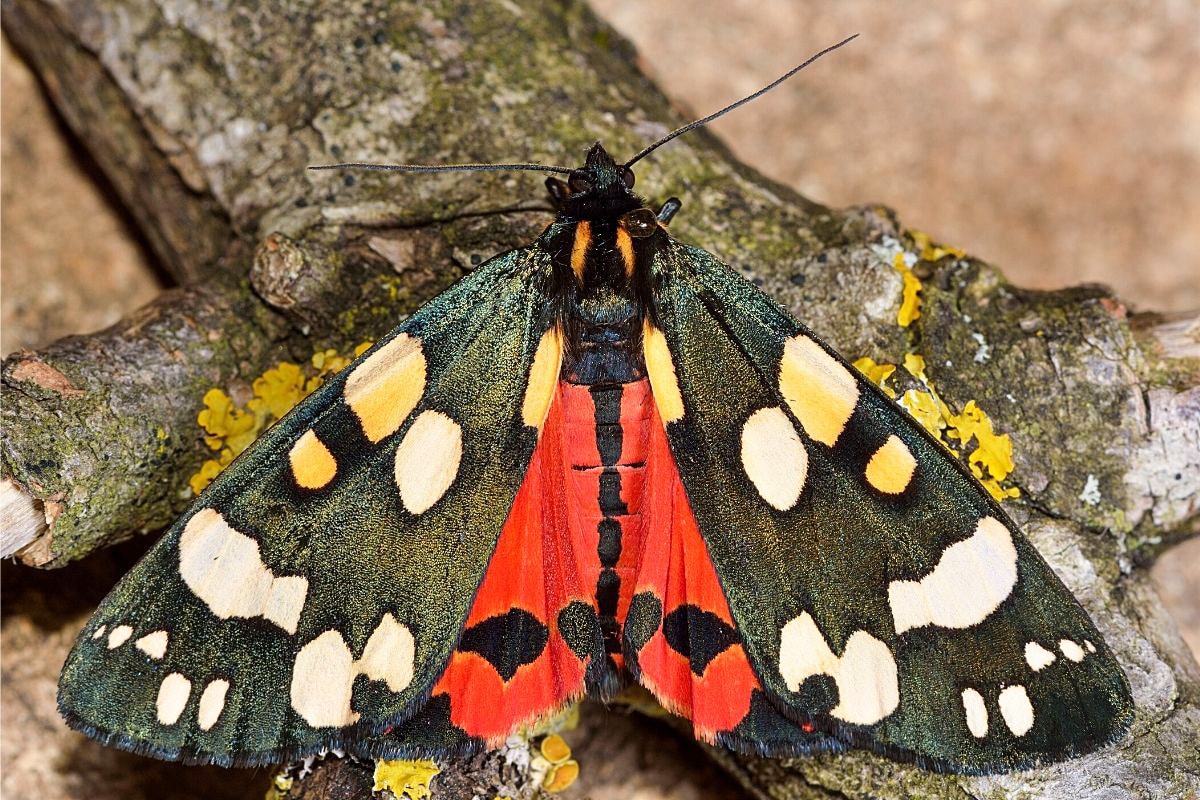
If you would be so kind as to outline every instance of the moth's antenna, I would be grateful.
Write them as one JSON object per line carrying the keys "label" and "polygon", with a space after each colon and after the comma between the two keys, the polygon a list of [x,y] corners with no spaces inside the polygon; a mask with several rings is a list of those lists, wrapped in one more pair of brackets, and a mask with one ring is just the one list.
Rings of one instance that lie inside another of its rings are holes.
{"label": "moth's antenna", "polygon": [[623,165],[627,168],[643,158],[656,149],[677,137],[696,128],[703,126],[729,112],[765,94],[823,56],[847,44],[860,35],[855,34],[818,52],[774,81],[755,92],[707,116],[680,127],[643,149]]}
{"label": "moth's antenna", "polygon": [[531,163],[494,164],[478,163],[455,164],[443,165],[389,164],[347,162],[328,165],[314,165],[307,168],[311,170],[356,169],[380,171],[393,171],[409,173],[472,172],[527,171],[567,174],[573,172],[569,168]]}

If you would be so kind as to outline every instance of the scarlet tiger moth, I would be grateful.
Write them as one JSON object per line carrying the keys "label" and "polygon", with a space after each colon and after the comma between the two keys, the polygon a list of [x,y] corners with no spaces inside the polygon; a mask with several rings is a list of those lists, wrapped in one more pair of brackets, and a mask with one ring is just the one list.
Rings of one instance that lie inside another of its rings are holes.
{"label": "scarlet tiger moth", "polygon": [[741,751],[783,756],[860,747],[941,770],[984,774],[1060,760],[1116,740],[1129,726],[1133,707],[1125,675],[1088,616],[993,499],[918,423],[781,307],[704,250],[672,239],[667,227],[681,205],[672,197],[656,212],[634,193],[632,165],[662,144],[771,89],[830,48],[758,92],[670,134],[621,164],[597,143],[578,169],[537,165],[344,165],[412,172],[515,169],[547,172],[557,217],[534,243],[496,256],[424,306],[298,405],[212,482],[186,514],[110,594],[82,633],[63,670],[58,703],[69,724],[114,746],[169,759],[252,766],[337,748],[361,756],[445,758],[499,745],[516,729],[590,693],[605,699],[636,679],[669,710],[690,719],[698,738]]}

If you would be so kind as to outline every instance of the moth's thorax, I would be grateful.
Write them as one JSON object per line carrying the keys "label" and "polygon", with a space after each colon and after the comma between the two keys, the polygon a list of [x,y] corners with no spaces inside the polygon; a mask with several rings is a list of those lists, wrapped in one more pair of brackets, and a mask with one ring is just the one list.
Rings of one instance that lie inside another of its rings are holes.
{"label": "moth's thorax", "polygon": [[561,374],[564,380],[582,384],[621,383],[645,377],[645,367],[641,352],[641,328],[648,315],[646,288],[649,251],[637,246],[616,220],[558,222],[548,233],[546,245],[554,255],[560,322],[566,342]]}

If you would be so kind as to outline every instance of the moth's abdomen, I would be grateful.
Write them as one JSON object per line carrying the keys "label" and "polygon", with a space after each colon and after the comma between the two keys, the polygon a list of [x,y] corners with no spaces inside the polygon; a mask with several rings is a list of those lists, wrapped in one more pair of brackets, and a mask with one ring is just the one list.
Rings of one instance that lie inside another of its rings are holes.
{"label": "moth's abdomen", "polygon": [[583,535],[582,550],[595,554],[596,574],[585,577],[585,585],[594,586],[594,597],[606,653],[621,668],[621,628],[631,601],[642,537],[641,502],[646,481],[646,449],[652,399],[647,378],[625,383],[577,384],[564,381],[560,385],[560,396],[563,406],[566,452],[570,469],[570,494]]}

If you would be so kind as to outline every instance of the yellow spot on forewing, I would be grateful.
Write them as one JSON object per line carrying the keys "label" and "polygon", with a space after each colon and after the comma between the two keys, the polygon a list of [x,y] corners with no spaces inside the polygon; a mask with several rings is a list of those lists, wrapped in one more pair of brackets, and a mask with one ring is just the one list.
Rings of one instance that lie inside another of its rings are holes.
{"label": "yellow spot on forewing", "polygon": [[1009,597],[1017,581],[1017,554],[1010,531],[998,519],[987,517],[979,521],[973,536],[946,547],[934,569],[919,581],[894,581],[890,583],[888,594],[897,634],[927,625],[960,629],[970,627],[983,621]]}
{"label": "yellow spot on forewing", "polygon": [[198,725],[201,730],[208,731],[216,724],[225,706],[226,698],[230,683],[224,679],[215,679],[208,684],[203,691],[200,699],[198,713]]}
{"label": "yellow spot on forewing", "polygon": [[133,628],[128,625],[120,625],[113,628],[108,637],[107,645],[108,649],[114,649],[122,645],[129,639],[133,632]]}
{"label": "yellow spot on forewing", "polygon": [[222,619],[263,617],[290,633],[295,633],[308,589],[308,580],[302,576],[277,577],[262,561],[258,542],[232,528],[215,509],[202,509],[187,522],[179,542],[180,574],[188,588],[206,604],[214,615]]}
{"label": "yellow spot on forewing", "polygon": [[158,630],[144,636],[135,641],[135,646],[140,650],[155,660],[161,660],[164,656],[168,645],[169,637],[167,630]]}
{"label": "yellow spot on forewing", "polygon": [[161,682],[156,702],[156,715],[160,724],[167,725],[172,725],[177,722],[185,708],[191,692],[191,682],[180,673],[174,672],[167,675]]}
{"label": "yellow spot on forewing", "polygon": [[445,493],[456,478],[463,454],[462,429],[453,419],[440,411],[426,410],[420,414],[406,433],[396,452],[395,461],[395,480],[404,506],[411,514],[420,514],[432,507]]}
{"label": "yellow spot on forewing", "polygon": [[591,240],[591,231],[590,222],[584,220],[576,223],[571,256],[571,268],[582,283],[586,266],[586,259]]}
{"label": "yellow spot on forewing", "polygon": [[1024,651],[1025,659],[1029,667],[1035,672],[1039,671],[1053,663],[1056,659],[1055,654],[1036,642],[1032,641],[1026,643]]}
{"label": "yellow spot on forewing", "polygon": [[1027,733],[1033,726],[1034,720],[1034,711],[1024,685],[1013,685],[1005,688],[999,693],[998,702],[1004,722],[1014,736],[1020,737]]}
{"label": "yellow spot on forewing", "polygon": [[896,435],[891,435],[881,447],[873,454],[866,467],[865,476],[869,484],[879,491],[888,494],[899,494],[905,490],[911,481],[916,467],[916,461],[908,447]]}
{"label": "yellow spot on forewing", "polygon": [[352,370],[346,380],[344,392],[347,404],[356,415],[367,438],[373,442],[379,442],[399,429],[420,400],[425,389],[427,364],[420,341],[406,333],[402,333],[378,349]]}
{"label": "yellow spot on forewing", "polygon": [[306,489],[318,489],[328,484],[336,476],[337,464],[332,454],[311,428],[301,436],[289,451],[289,461],[294,478],[299,486]]}
{"label": "yellow spot on forewing", "polygon": [[643,328],[643,337],[644,357],[653,395],[661,418],[665,425],[682,419],[684,415],[684,405],[672,356],[663,333],[647,321]]}
{"label": "yellow spot on forewing", "polygon": [[441,772],[439,768],[433,760],[378,760],[375,764],[373,779],[373,792],[389,791],[397,798],[407,798],[411,800],[424,800],[431,797],[431,780]]}
{"label": "yellow spot on forewing", "polygon": [[744,424],[741,436],[741,460],[745,472],[763,499],[776,510],[785,511],[793,507],[800,497],[807,477],[808,455],[787,414],[780,408],[764,408],[753,413]]}
{"label": "yellow spot on forewing", "polygon": [[360,673],[372,680],[384,682],[392,692],[400,692],[408,686],[413,676],[415,653],[415,642],[410,630],[389,613],[384,615],[368,640],[361,658],[356,661],[340,632],[332,629],[324,632],[306,644],[296,657],[290,688],[291,707],[313,728],[343,727],[357,721],[360,715],[351,708],[354,681]]}
{"label": "yellow spot on forewing", "polygon": [[982,695],[976,690],[972,688],[967,688],[961,693],[967,727],[972,735],[977,738],[984,738],[988,731],[988,714]]}
{"label": "yellow spot on forewing", "polygon": [[852,415],[859,396],[857,380],[852,373],[811,338],[801,334],[788,340],[785,344],[780,367],[779,388],[784,398],[806,433],[813,439],[831,447],[835,444]]}
{"label": "yellow spot on forewing", "polygon": [[616,244],[618,252],[621,256],[624,269],[627,276],[633,276],[635,265],[635,254],[633,248],[632,239],[627,230],[623,227],[618,227],[616,234]]}
{"label": "yellow spot on forewing", "polygon": [[898,669],[894,658],[886,644],[863,630],[855,631],[847,640],[841,657],[835,655],[810,614],[803,612],[784,626],[781,632],[779,670],[788,688],[795,693],[810,676],[823,675],[831,677],[837,685],[839,702],[829,713],[844,722],[863,725],[875,724],[895,711],[899,703]]}
{"label": "yellow spot on forewing", "polygon": [[562,338],[558,327],[552,327],[542,335],[534,356],[522,405],[522,419],[525,425],[541,429],[557,386],[562,358]]}

